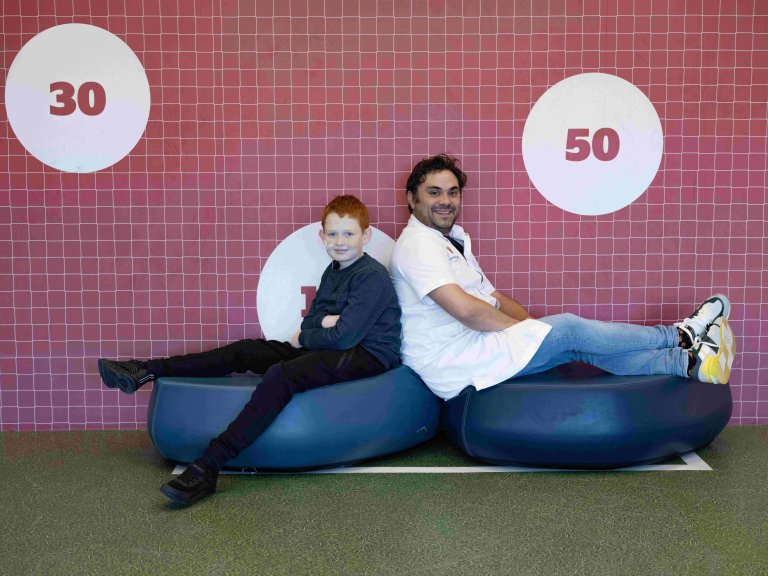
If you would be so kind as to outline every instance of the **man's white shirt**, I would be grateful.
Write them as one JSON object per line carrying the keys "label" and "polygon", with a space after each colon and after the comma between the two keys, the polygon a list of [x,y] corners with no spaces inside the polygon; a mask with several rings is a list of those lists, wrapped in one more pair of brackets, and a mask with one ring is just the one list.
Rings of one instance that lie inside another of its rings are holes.
{"label": "man's white shirt", "polygon": [[404,363],[416,371],[435,394],[445,399],[452,398],[468,385],[473,384],[478,390],[492,386],[513,376],[527,365],[552,327],[537,320],[525,320],[499,332],[480,332],[467,327],[449,314],[427,295],[436,288],[449,284],[457,284],[467,293],[497,308],[500,304],[491,294],[496,290],[482,271],[472,251],[471,239],[460,226],[454,225],[448,236],[464,245],[464,256],[442,233],[423,224],[412,215],[406,227],[396,242],[390,261],[390,272],[402,311],[403,339],[401,349]]}

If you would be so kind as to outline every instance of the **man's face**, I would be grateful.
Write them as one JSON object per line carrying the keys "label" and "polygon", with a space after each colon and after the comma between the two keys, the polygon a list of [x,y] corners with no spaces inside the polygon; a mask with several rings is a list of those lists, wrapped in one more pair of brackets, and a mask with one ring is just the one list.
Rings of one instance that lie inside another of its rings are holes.
{"label": "man's face", "polygon": [[407,196],[409,204],[413,211],[413,215],[423,224],[439,231],[444,235],[448,234],[460,213],[461,205],[461,191],[456,177],[450,170],[428,173],[425,179],[418,187],[415,195],[409,191]]}

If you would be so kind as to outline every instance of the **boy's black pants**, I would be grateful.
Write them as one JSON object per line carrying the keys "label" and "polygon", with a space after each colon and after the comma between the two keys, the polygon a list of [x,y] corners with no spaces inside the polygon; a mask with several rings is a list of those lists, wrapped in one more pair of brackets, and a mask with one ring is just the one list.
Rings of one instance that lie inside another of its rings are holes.
{"label": "boy's black pants", "polygon": [[147,369],[157,377],[176,376],[212,377],[247,371],[263,374],[263,378],[245,406],[224,432],[212,440],[203,454],[196,462],[217,471],[249,445],[267,428],[296,393],[336,383],[373,376],[386,371],[379,360],[360,346],[345,350],[317,350],[295,349],[289,343],[270,340],[246,339],[204,352],[146,361]]}

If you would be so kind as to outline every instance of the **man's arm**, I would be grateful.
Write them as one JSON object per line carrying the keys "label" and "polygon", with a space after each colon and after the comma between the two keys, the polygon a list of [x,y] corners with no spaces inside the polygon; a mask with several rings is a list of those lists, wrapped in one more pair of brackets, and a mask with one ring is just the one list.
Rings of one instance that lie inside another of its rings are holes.
{"label": "man's arm", "polygon": [[520,321],[534,318],[528,312],[513,299],[508,297],[496,289],[491,295],[497,299],[500,305],[500,310],[507,315]]}
{"label": "man's arm", "polygon": [[[508,314],[503,308],[500,310],[489,304],[467,293],[457,284],[450,283],[439,287],[431,291],[428,295],[447,312],[467,327],[479,331],[487,332],[504,330],[520,321]],[[511,299],[504,297],[509,301],[513,302]]]}

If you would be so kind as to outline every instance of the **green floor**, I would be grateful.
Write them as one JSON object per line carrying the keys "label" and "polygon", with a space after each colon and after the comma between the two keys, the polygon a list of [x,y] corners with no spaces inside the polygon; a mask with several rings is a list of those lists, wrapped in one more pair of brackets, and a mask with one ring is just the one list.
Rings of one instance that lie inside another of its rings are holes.
{"label": "green floor", "polygon": [[[143,432],[0,433],[0,575],[161,574],[382,574],[467,575],[496,574],[717,575],[768,574],[768,427],[727,428],[711,446],[698,452],[714,470],[709,472],[440,474],[223,476],[216,496],[190,508],[175,508],[157,491],[174,466],[159,457]],[[376,465],[474,465],[452,448],[442,436],[432,442]]]}

